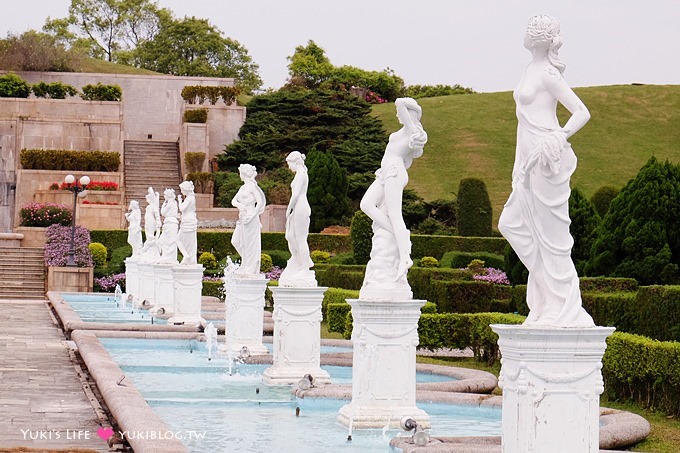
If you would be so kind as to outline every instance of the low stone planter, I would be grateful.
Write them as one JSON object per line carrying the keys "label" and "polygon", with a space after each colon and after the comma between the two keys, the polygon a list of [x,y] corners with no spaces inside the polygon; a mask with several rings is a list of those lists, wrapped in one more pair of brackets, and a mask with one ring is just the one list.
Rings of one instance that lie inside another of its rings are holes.
{"label": "low stone planter", "polygon": [[56,267],[50,266],[48,269],[48,291],[77,292],[93,292],[93,267]]}
{"label": "low stone planter", "polygon": [[14,228],[14,233],[23,235],[21,242],[21,247],[44,247],[45,243],[45,235],[46,227],[27,227],[21,226]]}

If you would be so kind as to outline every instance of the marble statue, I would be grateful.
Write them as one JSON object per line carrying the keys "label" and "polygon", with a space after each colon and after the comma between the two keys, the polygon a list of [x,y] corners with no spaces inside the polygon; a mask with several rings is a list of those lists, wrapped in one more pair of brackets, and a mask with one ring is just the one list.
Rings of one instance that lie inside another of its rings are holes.
{"label": "marble statue", "polygon": [[160,255],[160,251],[157,240],[160,234],[160,230],[161,224],[159,207],[160,197],[158,193],[154,191],[152,187],[149,187],[145,198],[147,202],[147,206],[145,210],[144,219],[144,229],[146,237],[146,240],[143,247],[143,254],[145,259],[149,261],[155,261]]}
{"label": "marble statue", "polygon": [[184,181],[179,185],[182,195],[178,196],[179,205],[179,209],[181,213],[181,219],[177,241],[177,246],[183,257],[180,264],[185,265],[193,265],[197,264],[197,234],[198,222],[196,214],[196,201],[194,191],[194,185],[192,181]]}
{"label": "marble statue", "polygon": [[302,287],[312,287],[317,286],[314,272],[310,269],[314,264],[310,256],[310,251],[307,241],[309,230],[311,209],[306,196],[309,181],[307,169],[304,163],[306,157],[298,151],[293,151],[286,158],[289,168],[296,174],[291,184],[291,197],[286,212],[286,222],[285,235],[291,255],[286,267],[279,278],[279,286]]}
{"label": "marble statue", "polygon": [[125,215],[125,217],[129,224],[128,227],[128,233],[127,242],[132,246],[132,258],[139,258],[141,255],[143,246],[141,220],[142,216],[138,201],[132,199],[129,204],[128,211]]}
{"label": "marble statue", "polygon": [[159,263],[170,264],[177,264],[177,243],[179,224],[179,215],[178,206],[174,189],[168,188],[164,190],[164,201],[160,211],[163,221],[161,234],[159,238],[159,244],[161,256]]}
{"label": "marble statue", "polygon": [[[590,117],[589,111],[568,85],[563,77],[564,63],[558,59],[558,50],[561,45],[559,24],[551,16],[536,16],[530,19],[523,44],[533,56],[514,92],[518,122],[516,151],[512,177],[512,191],[499,219],[499,229],[528,269],[527,303],[531,310],[524,324],[563,327],[594,327],[593,320],[582,307],[578,276],[571,258],[573,239],[569,232],[570,221],[568,207],[570,192],[570,178],[576,167],[577,160],[568,139],[585,125]],[[564,126],[560,126],[556,114],[556,106],[559,101],[571,114]]]}
{"label": "marble statue", "polygon": [[248,164],[240,164],[239,169],[239,174],[243,184],[232,200],[232,205],[239,209],[239,216],[232,237],[232,244],[241,258],[241,262],[236,274],[243,275],[260,276],[261,248],[261,227],[260,216],[264,211],[266,203],[265,195],[255,180],[256,174],[256,168]]}
{"label": "marble statue", "polygon": [[415,158],[422,156],[424,146],[427,141],[427,135],[421,124],[422,109],[413,98],[400,98],[395,101],[397,116],[402,128],[391,134],[380,167],[376,172],[376,180],[369,186],[359,206],[373,220],[373,237],[371,254],[360,295],[361,299],[410,299],[412,295],[406,277],[408,269],[412,266],[410,234],[405,225],[402,214],[402,200],[403,190],[408,181],[407,170]]}

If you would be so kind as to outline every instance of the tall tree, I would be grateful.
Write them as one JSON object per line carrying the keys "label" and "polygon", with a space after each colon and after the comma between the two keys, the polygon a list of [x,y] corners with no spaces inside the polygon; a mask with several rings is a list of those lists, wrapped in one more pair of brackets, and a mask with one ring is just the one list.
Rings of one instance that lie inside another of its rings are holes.
{"label": "tall tree", "polygon": [[571,256],[579,275],[584,275],[584,268],[590,256],[590,252],[597,233],[597,229],[601,221],[600,217],[592,203],[576,188],[572,188],[569,200],[570,232],[574,240]]}
{"label": "tall tree", "polygon": [[288,67],[291,78],[291,82],[296,85],[301,85],[310,88],[316,88],[323,82],[329,78],[334,68],[330,61],[326,55],[324,49],[318,46],[313,40],[309,40],[306,46],[297,46],[292,56],[287,57],[289,62]]}
{"label": "tall tree", "polygon": [[635,178],[628,182],[613,201],[598,230],[598,236],[593,246],[591,259],[586,268],[587,275],[608,275],[635,278],[644,285],[676,283],[680,282],[680,166],[669,162],[661,163],[653,156],[642,168]]}
{"label": "tall tree", "polygon": [[166,18],[162,20],[160,29],[152,39],[142,42],[134,53],[135,63],[140,67],[168,74],[188,76],[231,77],[238,79],[240,86],[248,92],[261,86],[262,81],[258,74],[258,65],[253,62],[246,49],[238,41],[225,37],[221,31],[207,20],[194,17],[186,17],[180,20]]}
{"label": "tall tree", "polygon": [[347,195],[348,186],[346,173],[331,154],[315,150],[311,150],[308,155],[306,160],[309,176],[309,183],[307,195],[311,208],[310,231],[317,232],[330,225],[341,224],[348,212],[349,202]]}

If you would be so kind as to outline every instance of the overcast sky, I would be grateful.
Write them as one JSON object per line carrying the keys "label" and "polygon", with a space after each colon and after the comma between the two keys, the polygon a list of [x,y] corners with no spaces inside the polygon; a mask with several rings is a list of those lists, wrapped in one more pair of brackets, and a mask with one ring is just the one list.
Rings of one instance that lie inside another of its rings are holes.
{"label": "overcast sky", "polygon": [[[418,0],[287,0],[158,0],[158,4],[173,11],[176,17],[193,16],[208,19],[228,36],[243,44],[259,67],[265,87],[279,88],[287,78],[287,57],[293,54],[295,47],[312,39],[323,48],[334,66],[351,65],[370,70],[392,69],[409,84],[459,84],[484,92],[512,90],[531,55],[522,47],[523,33],[529,17],[536,14],[551,14],[560,20],[564,45],[559,55],[567,65],[565,76],[573,87],[634,83],[680,84],[680,0]],[[0,35],[41,28],[47,16],[64,18],[71,0],[3,0],[3,13],[0,17]]]}

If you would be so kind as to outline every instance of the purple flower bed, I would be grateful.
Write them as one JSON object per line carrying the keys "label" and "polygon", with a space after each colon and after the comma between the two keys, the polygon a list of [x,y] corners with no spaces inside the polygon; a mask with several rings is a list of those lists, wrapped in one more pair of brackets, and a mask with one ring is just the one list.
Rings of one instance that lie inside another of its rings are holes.
{"label": "purple flower bed", "polygon": [[476,274],[472,276],[474,280],[486,281],[497,284],[504,285],[510,285],[510,283],[505,272],[501,270],[489,267],[490,268],[484,268],[485,272],[484,274]]}
{"label": "purple flower bed", "polygon": [[265,273],[265,277],[270,280],[279,280],[280,277],[283,271],[283,269],[277,266],[273,266],[271,270],[269,272]]}
{"label": "purple flower bed", "polygon": [[120,285],[122,291],[125,291],[125,273],[121,273],[117,274],[114,274],[94,279],[94,292],[114,292],[116,285]]}
{"label": "purple flower bed", "polygon": [[[48,227],[45,232],[46,240],[44,252],[45,266],[51,266],[62,267],[66,265],[68,252],[70,248],[71,232],[71,227],[63,226],[54,224]],[[88,247],[90,240],[90,232],[86,228],[76,225],[74,239],[74,259],[77,267],[92,267],[93,263],[91,253]]]}

